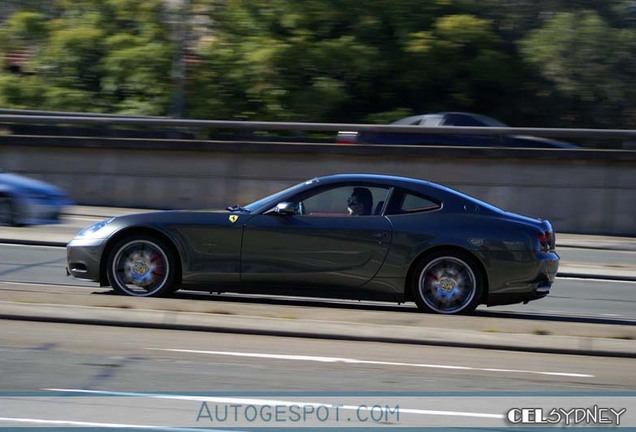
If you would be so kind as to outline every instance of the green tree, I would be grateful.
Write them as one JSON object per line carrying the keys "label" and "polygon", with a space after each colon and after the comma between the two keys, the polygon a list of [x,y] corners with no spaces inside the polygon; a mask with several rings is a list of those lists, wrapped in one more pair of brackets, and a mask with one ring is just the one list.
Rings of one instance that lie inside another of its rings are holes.
{"label": "green tree", "polygon": [[162,0],[137,1],[133,0],[58,0],[47,14],[29,11],[17,11],[0,28],[6,42],[0,48],[5,52],[28,48],[30,53],[28,62],[22,65],[20,73],[30,79],[18,79],[5,72],[0,75],[0,103],[6,106],[83,111],[147,114],[163,114],[167,111],[171,89],[169,74],[172,58],[172,43]]}
{"label": "green tree", "polygon": [[291,0],[251,1],[229,0],[209,10],[216,23],[215,35],[197,48],[205,62],[189,74],[196,84],[198,102],[191,105],[190,114],[199,117],[213,116],[220,112],[224,115],[265,120],[354,120],[386,118],[379,112],[412,112],[430,109],[479,109],[492,102],[493,95],[505,94],[514,74],[506,55],[500,53],[500,40],[486,21],[467,15],[444,15],[449,8],[447,1],[425,2],[413,0],[395,0],[388,8],[385,1],[373,0],[362,3],[345,3],[335,0],[313,0],[301,2]]}
{"label": "green tree", "polygon": [[470,15],[452,15],[439,18],[430,31],[413,33],[407,47],[409,58],[405,82],[411,83],[411,91],[412,105],[416,105],[418,100],[427,101],[423,105],[429,109],[449,110],[474,110],[482,112],[494,112],[508,95],[510,89],[515,85],[515,69],[510,58],[501,49],[501,41],[493,30],[488,22]]}
{"label": "green tree", "polygon": [[634,115],[636,111],[636,92],[631,81],[636,73],[636,31],[624,28],[614,28],[593,11],[558,13],[542,28],[531,32],[521,45],[523,54],[528,62],[534,65],[551,86],[543,89],[544,98],[554,99],[555,95],[563,99],[560,115],[561,121],[574,125],[597,127],[630,128],[636,127]]}
{"label": "green tree", "polygon": [[[0,7],[0,59],[5,63],[0,74],[0,106],[139,114],[167,114],[184,82],[187,117],[262,120],[343,121],[389,121],[408,114],[444,110],[473,111],[488,114],[518,126],[636,126],[635,90],[629,85],[636,69],[636,13],[633,0],[406,0],[351,2],[335,0],[186,0],[183,7],[185,17],[169,9],[165,0],[55,0],[47,2],[9,0]],[[174,79],[177,64],[186,64],[186,81]],[[29,59],[16,63],[14,53]],[[183,38],[178,35],[180,28],[187,28]]]}
{"label": "green tree", "polygon": [[489,21],[493,23],[493,27],[510,46],[514,48],[514,42],[525,37],[531,31],[543,27],[555,14],[563,12],[577,12],[583,10],[593,10],[613,27],[628,27],[636,25],[634,13],[634,0],[494,0],[451,0],[458,13],[471,14]]}

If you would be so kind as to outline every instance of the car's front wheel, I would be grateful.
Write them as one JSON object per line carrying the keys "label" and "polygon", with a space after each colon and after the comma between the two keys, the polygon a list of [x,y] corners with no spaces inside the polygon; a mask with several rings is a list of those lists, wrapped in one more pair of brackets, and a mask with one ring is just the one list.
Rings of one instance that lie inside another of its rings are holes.
{"label": "car's front wheel", "polygon": [[163,240],[150,236],[128,236],[120,241],[112,248],[108,258],[107,269],[107,274],[110,284],[117,293],[140,297],[161,296],[166,295],[172,292],[176,283],[176,258],[172,250]]}
{"label": "car's front wheel", "polygon": [[469,254],[458,251],[441,251],[429,255],[420,261],[413,273],[411,281],[411,292],[414,300],[420,309],[424,311],[442,314],[464,314],[472,312],[480,304],[484,285],[483,277],[479,268]]}

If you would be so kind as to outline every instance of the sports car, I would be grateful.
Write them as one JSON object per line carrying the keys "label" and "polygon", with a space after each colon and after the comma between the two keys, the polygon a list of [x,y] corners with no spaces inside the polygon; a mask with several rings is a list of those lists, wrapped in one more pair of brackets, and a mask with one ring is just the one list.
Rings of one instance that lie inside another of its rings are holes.
{"label": "sports car", "polygon": [[555,251],[555,234],[549,221],[513,214],[451,189],[428,181],[401,177],[365,174],[341,174],[314,178],[244,206],[237,205],[215,211],[161,211],[110,218],[85,228],[67,245],[68,275],[110,286],[118,293],[139,297],[168,295],[179,289],[205,290],[214,293],[232,292],[405,302],[412,301],[423,311],[445,314],[471,313],[479,304],[496,305],[530,301],[547,296],[557,273],[560,258]]}
{"label": "sports car", "polygon": [[[343,144],[349,144],[422,145],[489,147],[538,148],[550,148],[575,149],[580,147],[573,144],[559,140],[533,136],[486,134],[436,134],[376,132],[339,131],[337,137],[336,142]],[[457,112],[442,112],[438,113],[412,116],[400,119],[390,124],[398,126],[449,127],[453,126],[464,127],[495,127],[504,128],[509,126],[499,121],[484,115],[471,113]]]}

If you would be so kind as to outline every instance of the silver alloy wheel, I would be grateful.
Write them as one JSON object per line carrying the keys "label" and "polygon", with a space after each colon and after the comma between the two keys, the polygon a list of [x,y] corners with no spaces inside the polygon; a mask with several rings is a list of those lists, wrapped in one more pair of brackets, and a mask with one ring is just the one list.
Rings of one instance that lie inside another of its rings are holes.
{"label": "silver alloy wheel", "polygon": [[112,274],[119,289],[128,295],[142,297],[151,296],[161,291],[169,280],[171,269],[168,257],[164,250],[154,242],[142,238],[128,242],[119,248],[112,262]]}
{"label": "silver alloy wheel", "polygon": [[418,288],[422,301],[434,312],[445,314],[459,313],[472,303],[477,291],[477,281],[471,266],[459,258],[451,256],[443,256],[432,260],[426,265],[420,274],[418,282]]}

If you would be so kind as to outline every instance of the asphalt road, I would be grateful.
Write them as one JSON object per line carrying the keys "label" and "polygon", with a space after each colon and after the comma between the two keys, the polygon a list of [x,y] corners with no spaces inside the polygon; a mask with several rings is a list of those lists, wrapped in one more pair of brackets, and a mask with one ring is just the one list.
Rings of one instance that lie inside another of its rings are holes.
{"label": "asphalt road", "polygon": [[[0,321],[0,352],[1,388],[13,392],[0,396],[0,426],[57,425],[97,425],[123,423],[116,417],[125,417],[128,425],[145,409],[154,409],[156,418],[143,417],[145,424],[165,425],[182,415],[193,422],[200,410],[200,395],[216,395],[214,401],[259,404],[289,399],[312,401],[346,392],[359,401],[388,394],[430,393],[438,411],[418,412],[420,424],[478,426],[481,422],[467,415],[478,413],[501,423],[505,409],[515,406],[509,393],[497,406],[483,403],[483,396],[511,392],[551,394],[563,392],[592,395],[600,402],[603,393],[614,392],[619,396],[612,403],[625,405],[633,400],[621,395],[633,390],[636,385],[632,359],[501,352],[467,349],[303,339],[177,331],[6,321]],[[135,395],[133,402],[124,404],[120,399]],[[158,399],[171,402],[161,409]],[[15,391],[29,397],[15,397]],[[64,395],[63,399],[50,396],[55,394]],[[113,414],[107,419],[103,418],[110,410]],[[88,399],[67,396],[92,396]]]}
{"label": "asphalt road", "polygon": [[[580,316],[608,319],[636,320],[636,282],[590,280],[558,278],[553,286],[551,294],[546,298],[526,304],[501,306],[490,308],[480,307],[479,310],[485,313],[499,313],[508,312],[534,314]],[[98,287],[97,283],[90,283],[76,280],[65,275],[66,256],[65,249],[57,247],[14,245],[3,245],[0,249],[0,282],[42,284],[42,291],[46,292],[48,284],[90,288]],[[626,263],[633,252],[586,250],[574,250],[576,254],[576,259],[603,260],[611,259],[618,263]],[[219,301],[233,296],[220,296]]]}
{"label": "asphalt road", "polygon": [[[328,403],[341,395],[345,405],[380,397],[395,407],[403,394],[425,395],[426,401],[400,400],[400,405],[418,408],[404,411],[400,422],[385,418],[395,425],[476,427],[497,428],[505,425],[505,410],[553,401],[553,406],[572,406],[570,399],[575,395],[582,405],[606,404],[615,408],[629,407],[630,413],[636,413],[634,362],[633,358],[595,357],[427,346],[184,331],[10,321],[0,321],[0,392],[0,427],[35,426],[75,427],[152,426],[160,430],[191,430],[182,427],[229,426],[195,421],[201,414],[201,397],[220,406],[249,404],[260,407],[276,404],[310,404],[318,400]],[[636,282],[558,278],[549,297],[529,304],[478,309],[478,315],[498,317],[521,316],[548,324],[553,317],[576,316],[585,318],[575,322],[636,322]],[[0,285],[21,301],[29,301],[29,292],[73,293],[98,297],[97,285],[65,277],[65,248],[4,244],[0,246]],[[580,265],[602,263],[619,269],[633,267],[635,251],[560,248],[562,260]],[[181,294],[180,301],[209,298],[216,314],[225,305],[238,302],[264,309],[282,305],[292,314],[295,305],[306,306],[306,301],[289,298],[257,299],[234,295],[212,296]],[[347,310],[382,314],[382,319],[391,322],[414,306],[382,305],[370,302],[341,302]],[[312,301],[314,308],[334,308],[339,301]],[[76,228],[75,224],[59,225],[59,232],[67,236]],[[28,228],[30,236],[50,232],[50,227]],[[74,222],[85,225],[91,218],[78,217]],[[231,430],[243,430],[252,423],[239,425]],[[295,426],[324,426],[304,423]]]}
{"label": "asphalt road", "polygon": [[[43,323],[0,321],[0,368],[3,372],[1,388],[13,391],[41,391],[49,388],[153,392],[170,391],[193,392],[230,391],[349,391],[353,392],[514,391],[620,391],[636,389],[636,377],[633,373],[634,359],[629,359],[523,353],[470,349],[341,341],[333,341],[164,330]],[[328,359],[350,359],[337,362]]]}
{"label": "asphalt road", "polygon": [[583,264],[596,264],[600,262],[604,263],[611,267],[621,268],[628,267],[633,268],[636,263],[636,252],[632,251],[624,251],[592,249],[585,249],[566,247],[559,247],[557,251],[564,262],[569,262]]}

